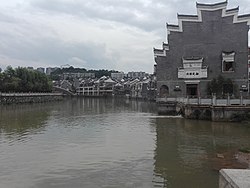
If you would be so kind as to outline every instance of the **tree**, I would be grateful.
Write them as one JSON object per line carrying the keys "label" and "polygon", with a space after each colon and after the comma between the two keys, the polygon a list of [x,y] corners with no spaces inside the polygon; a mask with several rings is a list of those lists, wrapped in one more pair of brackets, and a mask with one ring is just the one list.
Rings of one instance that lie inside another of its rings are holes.
{"label": "tree", "polygon": [[11,66],[7,66],[6,70],[3,72],[9,77],[11,77],[15,75],[15,71]]}
{"label": "tree", "polygon": [[51,82],[45,74],[37,71],[29,70],[26,68],[19,67],[15,69],[9,66],[3,73],[0,73],[0,91],[5,92],[47,92],[52,90],[52,86]]}
{"label": "tree", "polygon": [[211,94],[216,93],[217,96],[223,96],[228,93],[230,94],[234,93],[233,92],[234,85],[231,79],[229,78],[225,79],[223,76],[219,75],[217,78],[213,78],[209,83],[208,81],[207,88],[207,92],[209,95],[213,95]]}
{"label": "tree", "polygon": [[64,73],[94,73],[95,75],[95,77],[99,78],[103,76],[111,76],[111,73],[116,73],[120,71],[110,70],[101,69],[99,70],[87,70],[84,68],[75,68],[72,66],[68,68],[64,68],[60,69],[60,68],[51,73],[50,78],[53,80],[59,80],[61,75]]}

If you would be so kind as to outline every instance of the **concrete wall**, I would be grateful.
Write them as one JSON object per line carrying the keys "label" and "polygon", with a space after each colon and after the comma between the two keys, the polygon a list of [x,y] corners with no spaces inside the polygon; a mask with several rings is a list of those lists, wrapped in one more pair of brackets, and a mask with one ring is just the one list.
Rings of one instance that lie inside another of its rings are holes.
{"label": "concrete wall", "polygon": [[211,120],[212,120],[212,110],[210,106],[206,106],[190,105],[186,105],[184,108],[184,114],[185,118],[192,119]]}
{"label": "concrete wall", "polygon": [[212,109],[212,121],[238,121],[245,118],[248,118],[243,116],[245,115],[246,117],[248,112],[249,114],[250,110],[250,107],[244,106],[213,106]]}
{"label": "concrete wall", "polygon": [[250,186],[250,170],[234,169],[222,169],[221,171],[220,169],[219,182],[219,188],[249,188]]}

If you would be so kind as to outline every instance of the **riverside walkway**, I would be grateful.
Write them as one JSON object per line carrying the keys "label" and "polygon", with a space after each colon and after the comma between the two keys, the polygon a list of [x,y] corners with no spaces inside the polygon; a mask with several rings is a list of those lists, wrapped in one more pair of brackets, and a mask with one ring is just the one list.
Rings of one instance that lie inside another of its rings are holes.
{"label": "riverside walkway", "polygon": [[9,104],[26,103],[35,103],[46,102],[62,100],[64,95],[61,93],[1,93],[0,91],[0,105],[3,104]]}

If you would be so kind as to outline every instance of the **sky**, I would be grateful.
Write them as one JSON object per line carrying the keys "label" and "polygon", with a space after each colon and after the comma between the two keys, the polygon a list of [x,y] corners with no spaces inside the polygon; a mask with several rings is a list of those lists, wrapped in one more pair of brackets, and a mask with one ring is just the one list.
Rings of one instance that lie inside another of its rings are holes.
{"label": "sky", "polygon": [[[0,0],[0,68],[5,69],[9,64],[13,67],[26,67],[31,66],[35,68],[40,67],[59,67],[67,64],[77,67],[89,69],[103,69],[116,70],[125,72],[136,71],[144,71],[149,73],[153,72],[154,59],[153,54],[153,48],[161,48],[162,42],[166,42],[166,23],[177,24],[177,13],[182,14],[196,14],[196,0],[90,0],[8,0]],[[240,14],[246,14],[250,13],[250,0],[228,0],[228,8],[240,7]],[[222,1],[210,0],[199,0],[200,3],[216,3]]]}

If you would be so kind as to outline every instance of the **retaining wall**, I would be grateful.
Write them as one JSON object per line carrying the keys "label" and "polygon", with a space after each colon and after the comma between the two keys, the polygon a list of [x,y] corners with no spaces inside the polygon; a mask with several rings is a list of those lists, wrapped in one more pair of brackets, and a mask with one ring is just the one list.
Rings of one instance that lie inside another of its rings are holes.
{"label": "retaining wall", "polygon": [[160,102],[162,103],[158,103],[158,113],[160,114],[171,115],[182,114],[185,118],[192,119],[206,120],[219,121],[239,121],[246,120],[250,119],[250,106],[242,105],[235,105],[237,106],[231,105],[227,106],[215,105],[207,105],[187,104],[179,102]]}

